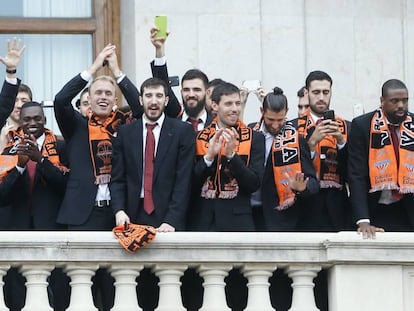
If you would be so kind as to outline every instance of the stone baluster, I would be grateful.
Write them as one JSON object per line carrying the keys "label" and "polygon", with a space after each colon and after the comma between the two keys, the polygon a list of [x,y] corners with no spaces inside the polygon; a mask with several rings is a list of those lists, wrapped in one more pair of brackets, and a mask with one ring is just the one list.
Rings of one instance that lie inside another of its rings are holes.
{"label": "stone baluster", "polygon": [[271,305],[269,290],[270,285],[269,280],[273,273],[273,272],[277,267],[274,265],[252,264],[247,264],[243,267],[242,271],[244,275],[248,280],[247,286],[248,288],[248,300],[247,305],[245,311],[273,311],[274,309]]}
{"label": "stone baluster", "polygon": [[143,265],[131,264],[112,264],[109,270],[111,274],[115,279],[115,298],[114,305],[111,311],[138,311],[142,310],[138,304],[136,289],[137,284],[136,279],[139,276],[140,272],[144,267]]}
{"label": "stone baluster", "polygon": [[94,306],[91,289],[92,283],[91,278],[95,275],[95,271],[98,269],[98,265],[70,264],[72,265],[67,265],[65,269],[67,274],[71,279],[70,284],[71,288],[70,307],[65,311],[95,311],[99,310]]}
{"label": "stone baluster", "polygon": [[48,296],[47,289],[48,284],[47,279],[54,267],[53,265],[47,264],[29,264],[21,266],[20,271],[26,279],[26,298],[25,305],[22,311],[50,311],[54,310],[50,307]]}
{"label": "stone baluster", "polygon": [[225,291],[225,284],[224,280],[228,273],[232,267],[231,265],[221,264],[203,264],[198,269],[200,276],[204,279],[203,286],[204,288],[203,305],[200,311],[229,311],[230,309],[227,305]]}
{"label": "stone baluster", "polygon": [[313,266],[300,265],[296,266],[289,266],[287,269],[288,276],[292,279],[293,283],[292,284],[293,291],[291,309],[290,307],[289,311],[319,311],[315,303],[314,290],[313,292],[314,284],[313,280],[317,275],[317,273],[321,270],[321,266]]}
{"label": "stone baluster", "polygon": [[4,295],[3,290],[4,284],[3,277],[8,273],[6,272],[10,269],[10,265],[0,265],[0,311],[6,311],[10,310],[6,307],[4,299]]}
{"label": "stone baluster", "polygon": [[159,300],[158,307],[155,309],[158,311],[184,311],[185,309],[183,306],[181,296],[181,290],[180,292],[181,285],[180,278],[184,273],[188,266],[183,265],[165,264],[159,264],[154,267],[153,271],[160,280],[158,284],[159,286]]}

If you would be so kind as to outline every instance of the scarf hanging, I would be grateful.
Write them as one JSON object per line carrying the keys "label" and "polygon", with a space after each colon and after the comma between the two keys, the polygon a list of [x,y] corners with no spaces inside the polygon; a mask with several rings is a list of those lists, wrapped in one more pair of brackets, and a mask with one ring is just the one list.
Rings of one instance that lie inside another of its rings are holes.
{"label": "scarf hanging", "polygon": [[294,204],[295,200],[295,195],[289,186],[289,179],[295,177],[296,173],[302,171],[300,160],[300,155],[299,136],[298,132],[291,123],[286,123],[279,134],[273,139],[271,154],[274,179],[279,200],[279,205],[275,208],[278,210],[283,210],[288,208]]}
{"label": "scarf hanging", "polygon": [[[16,153],[16,146],[20,143],[24,136],[23,130],[19,129],[16,131],[11,131],[10,133],[12,138],[8,145],[4,149],[0,157],[0,183],[6,178],[8,173],[17,165],[18,161],[18,156]],[[49,161],[61,171],[63,172],[67,172],[70,170],[64,166],[60,161],[59,155],[57,151],[57,139],[53,132],[45,128],[44,135],[45,133],[45,139],[41,151],[42,156],[47,157]]]}
{"label": "scarf hanging", "polygon": [[88,122],[89,139],[90,153],[94,170],[95,180],[95,184],[107,184],[110,182],[112,166],[111,164],[112,154],[112,143],[111,139],[116,136],[117,131],[120,125],[125,123],[128,117],[129,116],[118,110],[116,112],[112,112],[102,124],[99,118],[94,115],[91,116]]}
{"label": "scarf hanging", "polygon": [[[233,199],[238,195],[239,189],[237,181],[232,174],[226,164],[227,160],[223,158],[225,142],[224,142],[217,157],[216,166],[214,172],[211,176],[208,176],[201,189],[201,197],[208,199],[213,199],[217,198],[226,199]],[[250,154],[252,139],[252,129],[248,128],[245,124],[238,120],[236,127],[238,134],[235,151],[241,158],[247,166],[250,159]],[[216,132],[217,124],[217,116],[209,126],[200,131],[196,139],[196,156],[199,158],[207,154],[209,141]]]}
{"label": "scarf hanging", "polygon": [[369,172],[371,187],[369,192],[373,192],[385,190],[399,190],[400,194],[410,193],[414,193],[414,160],[413,156],[414,146],[414,127],[412,117],[408,115],[404,121],[400,125],[399,130],[400,134],[399,147],[399,154],[400,160],[398,165],[391,138],[391,136],[385,116],[381,108],[375,111],[371,123],[370,147],[369,152]]}
{"label": "scarf hanging", "polygon": [[[343,181],[339,173],[337,156],[338,157],[337,139],[331,135],[327,135],[324,139],[319,142],[315,147],[316,156],[313,160],[313,162],[318,180],[321,188],[332,188],[343,189]],[[315,129],[316,125],[309,112],[298,119],[298,133],[308,140]],[[346,121],[336,115],[334,119],[338,122],[340,131],[344,137],[345,141],[347,141],[347,126]]]}

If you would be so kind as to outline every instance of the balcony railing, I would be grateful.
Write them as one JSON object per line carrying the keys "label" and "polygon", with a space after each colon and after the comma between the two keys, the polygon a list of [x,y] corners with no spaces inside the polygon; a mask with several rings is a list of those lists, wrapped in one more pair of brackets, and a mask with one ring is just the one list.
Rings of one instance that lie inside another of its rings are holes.
{"label": "balcony railing", "polygon": [[[276,269],[284,269],[292,280],[293,293],[290,311],[316,311],[313,289],[313,279],[322,268],[328,269],[329,311],[385,310],[390,311],[414,311],[414,233],[379,233],[376,240],[364,240],[354,232],[326,233],[220,233],[182,232],[158,234],[153,243],[131,254],[123,250],[110,232],[32,232],[0,232],[0,280],[11,266],[17,267],[26,279],[27,294],[24,311],[37,311],[50,310],[47,292],[47,278],[55,266],[63,267],[71,281],[70,311],[86,311],[97,310],[93,304],[91,289],[91,278],[99,267],[107,267],[115,279],[115,298],[114,311],[125,311],[140,310],[136,292],[136,278],[144,267],[150,267],[159,279],[159,298],[157,311],[174,311],[185,310],[182,304],[180,290],[181,285],[180,278],[188,267],[194,267],[203,279],[204,297],[201,310],[208,311],[230,310],[226,303],[224,278],[233,267],[238,267],[247,280],[248,295],[246,311],[261,311],[274,310],[271,304],[269,292],[269,278]],[[4,283],[0,282],[0,311],[8,310],[4,302],[2,287]]]}

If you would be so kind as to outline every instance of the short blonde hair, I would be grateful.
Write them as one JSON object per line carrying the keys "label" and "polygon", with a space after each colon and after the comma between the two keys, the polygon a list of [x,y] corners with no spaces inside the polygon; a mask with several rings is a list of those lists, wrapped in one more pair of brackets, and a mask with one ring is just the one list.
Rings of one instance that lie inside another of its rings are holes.
{"label": "short blonde hair", "polygon": [[89,89],[91,89],[94,83],[98,81],[107,81],[111,83],[116,89],[117,84],[115,80],[110,76],[106,75],[100,75],[93,79],[93,80],[90,85]]}

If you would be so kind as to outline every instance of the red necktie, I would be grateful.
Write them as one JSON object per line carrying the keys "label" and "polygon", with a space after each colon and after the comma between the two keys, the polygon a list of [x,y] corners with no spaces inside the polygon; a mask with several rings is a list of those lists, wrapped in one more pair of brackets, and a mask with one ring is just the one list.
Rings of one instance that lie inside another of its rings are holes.
{"label": "red necktie", "polygon": [[324,120],[321,118],[316,121],[316,125],[318,125]]}
{"label": "red necktie", "polygon": [[390,131],[392,143],[394,148],[395,155],[397,160],[397,164],[399,164],[399,138],[397,132],[397,131],[399,128],[399,126],[398,126],[390,124],[388,126]]}
{"label": "red necktie", "polygon": [[157,124],[148,124],[147,122],[146,126],[147,130],[145,152],[145,158],[144,181],[144,209],[147,214],[152,214],[154,210],[154,205],[152,193],[153,177],[154,163],[155,141],[153,130]]}
{"label": "red necktie", "polygon": [[[398,125],[394,125],[390,124],[388,125],[394,150],[397,162],[397,168],[399,164],[399,142],[398,131],[399,127]],[[392,196],[396,202],[402,199],[403,195],[396,190],[392,190]]]}
{"label": "red necktie", "polygon": [[198,125],[200,120],[198,119],[196,119],[188,118],[187,121],[190,122],[193,127],[194,131],[197,132],[198,132]]}
{"label": "red necktie", "polygon": [[37,164],[35,161],[29,160],[26,165],[28,175],[30,184],[30,188],[32,192],[33,190],[34,182],[36,170],[36,166]]}

